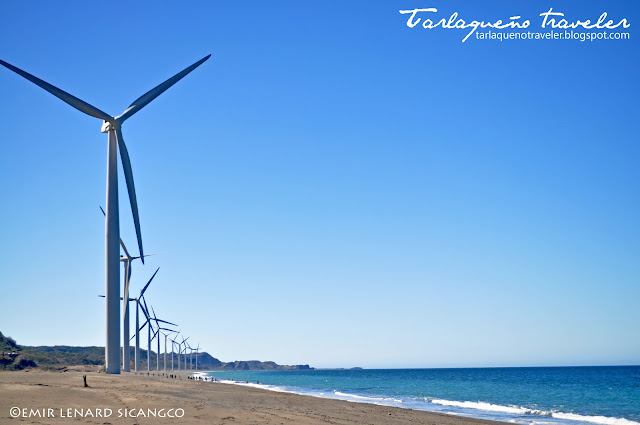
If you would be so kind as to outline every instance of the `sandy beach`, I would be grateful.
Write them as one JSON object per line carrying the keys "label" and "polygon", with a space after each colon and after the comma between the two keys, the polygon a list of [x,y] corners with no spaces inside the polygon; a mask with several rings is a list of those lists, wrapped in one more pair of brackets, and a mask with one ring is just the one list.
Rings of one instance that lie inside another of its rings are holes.
{"label": "sandy beach", "polygon": [[[276,392],[228,384],[189,380],[184,373],[179,380],[158,376],[136,375],[129,373],[120,376],[101,373],[80,371],[54,372],[32,370],[16,372],[0,372],[0,423],[56,424],[73,423],[104,424],[139,424],[143,423],[164,424],[176,423],[187,424],[235,424],[312,425],[321,424],[354,425],[360,424],[377,425],[410,424],[446,425],[501,424],[496,422],[396,408]],[[88,388],[83,387],[83,375],[87,375]]]}

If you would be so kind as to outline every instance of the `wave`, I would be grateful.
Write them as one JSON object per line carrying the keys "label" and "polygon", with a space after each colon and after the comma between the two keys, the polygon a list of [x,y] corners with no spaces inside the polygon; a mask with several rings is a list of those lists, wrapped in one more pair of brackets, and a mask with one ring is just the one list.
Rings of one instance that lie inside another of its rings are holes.
{"label": "wave", "polygon": [[506,413],[517,414],[525,414],[546,416],[550,416],[552,412],[545,412],[538,410],[517,406],[506,406],[493,404],[484,402],[458,401],[454,401],[438,399],[434,399],[430,400],[425,400],[437,404],[468,409],[473,409]]}
{"label": "wave", "polygon": [[259,384],[255,383],[238,381],[230,380],[218,380],[217,382],[224,384],[229,384],[249,387],[266,390],[277,392],[295,393],[294,391],[290,391],[282,387],[273,385]]}
{"label": "wave", "polygon": [[352,398],[358,400],[368,400],[374,402],[379,402],[383,401],[388,402],[402,403],[404,401],[397,399],[390,398],[370,397],[353,394],[345,393],[335,390],[334,389],[334,394],[338,396],[347,397]]}
{"label": "wave", "polygon": [[627,419],[601,416],[595,416],[581,415],[572,413],[554,412],[539,410],[518,406],[509,406],[499,405],[483,402],[459,401],[455,401],[439,399],[424,399],[434,404],[467,409],[471,409],[522,415],[544,416],[567,421],[576,421],[592,423],[603,425],[640,425],[640,422],[631,421]]}
{"label": "wave", "polygon": [[578,421],[588,422],[597,424],[606,425],[640,425],[640,422],[637,422],[622,418],[617,418],[601,416],[587,416],[569,413],[553,412],[551,416],[558,419]]}

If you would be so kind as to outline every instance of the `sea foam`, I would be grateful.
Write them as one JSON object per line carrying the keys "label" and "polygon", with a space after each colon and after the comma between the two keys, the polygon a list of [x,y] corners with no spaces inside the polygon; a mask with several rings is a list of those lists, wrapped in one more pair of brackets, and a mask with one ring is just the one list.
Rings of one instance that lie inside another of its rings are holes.
{"label": "sea foam", "polygon": [[506,406],[493,404],[485,402],[456,401],[437,399],[433,399],[429,402],[436,404],[461,408],[481,410],[514,414],[546,415],[550,415],[551,413],[533,409],[517,406]]}
{"label": "sea foam", "polygon": [[338,396],[355,399],[353,401],[371,402],[372,403],[387,402],[402,403],[402,400],[392,398],[370,397],[353,394],[345,393],[335,390],[334,393],[337,397]]}
{"label": "sea foam", "polygon": [[[467,409],[471,409],[523,415],[545,416],[563,420],[586,422],[604,425],[640,425],[640,423],[622,418],[617,418],[601,416],[592,416],[569,413],[557,412],[552,412],[527,408],[519,406],[507,406],[499,405],[483,402],[459,401],[455,401],[439,399],[424,399],[434,404]],[[542,423],[537,421],[535,423]]]}
{"label": "sea foam", "polygon": [[640,422],[633,421],[622,418],[617,418],[601,416],[590,416],[574,414],[571,413],[553,412],[551,416],[558,419],[570,420],[587,422],[604,425],[640,425]]}

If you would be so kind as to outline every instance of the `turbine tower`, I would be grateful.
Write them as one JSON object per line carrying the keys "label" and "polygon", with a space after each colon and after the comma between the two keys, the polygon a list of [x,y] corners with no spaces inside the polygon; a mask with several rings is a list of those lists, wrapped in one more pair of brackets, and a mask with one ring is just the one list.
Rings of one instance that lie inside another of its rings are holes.
{"label": "turbine tower", "polygon": [[[103,120],[101,131],[108,134],[105,246],[105,275],[106,321],[105,366],[107,374],[120,374],[120,300],[119,252],[119,216],[117,162],[117,151],[119,150],[133,216],[140,257],[144,255],[143,250],[137,202],[130,160],[121,129],[123,123],[173,85],[207,60],[210,54],[149,91],[134,101],[121,115],[114,117],[62,90],[0,59],[0,64],[52,94],[71,106],[90,116]],[[128,298],[125,294],[123,302],[125,311],[127,310]]]}

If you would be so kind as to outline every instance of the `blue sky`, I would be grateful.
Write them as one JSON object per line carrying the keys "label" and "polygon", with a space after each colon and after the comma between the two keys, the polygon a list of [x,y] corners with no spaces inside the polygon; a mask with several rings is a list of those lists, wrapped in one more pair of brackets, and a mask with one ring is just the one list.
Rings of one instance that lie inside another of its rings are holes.
{"label": "blue sky", "polygon": [[[160,316],[174,322],[213,355],[225,361],[255,359],[317,366],[410,367],[620,364],[640,364],[639,169],[637,5],[626,2],[513,2],[501,1],[255,2],[113,3],[106,7],[79,2],[5,2],[0,30],[0,57],[116,116],[141,94],[210,52],[212,58],[122,126],[134,170],[145,252],[168,252],[134,268],[132,291],[137,293],[157,267],[162,267],[146,298]],[[104,222],[97,206],[105,203],[106,141],[98,120],[84,115],[3,67],[0,71],[0,181],[0,239],[1,330],[24,344],[104,345],[104,258]],[[551,7],[573,19],[596,21],[605,10],[616,21],[627,17],[631,40],[583,42],[572,40],[521,41],[463,40],[466,30],[408,28],[400,9],[437,7],[437,16],[492,21],[518,15],[531,20],[531,31],[539,31],[540,15]],[[131,249],[136,245],[126,192],[121,184],[121,236]]]}

